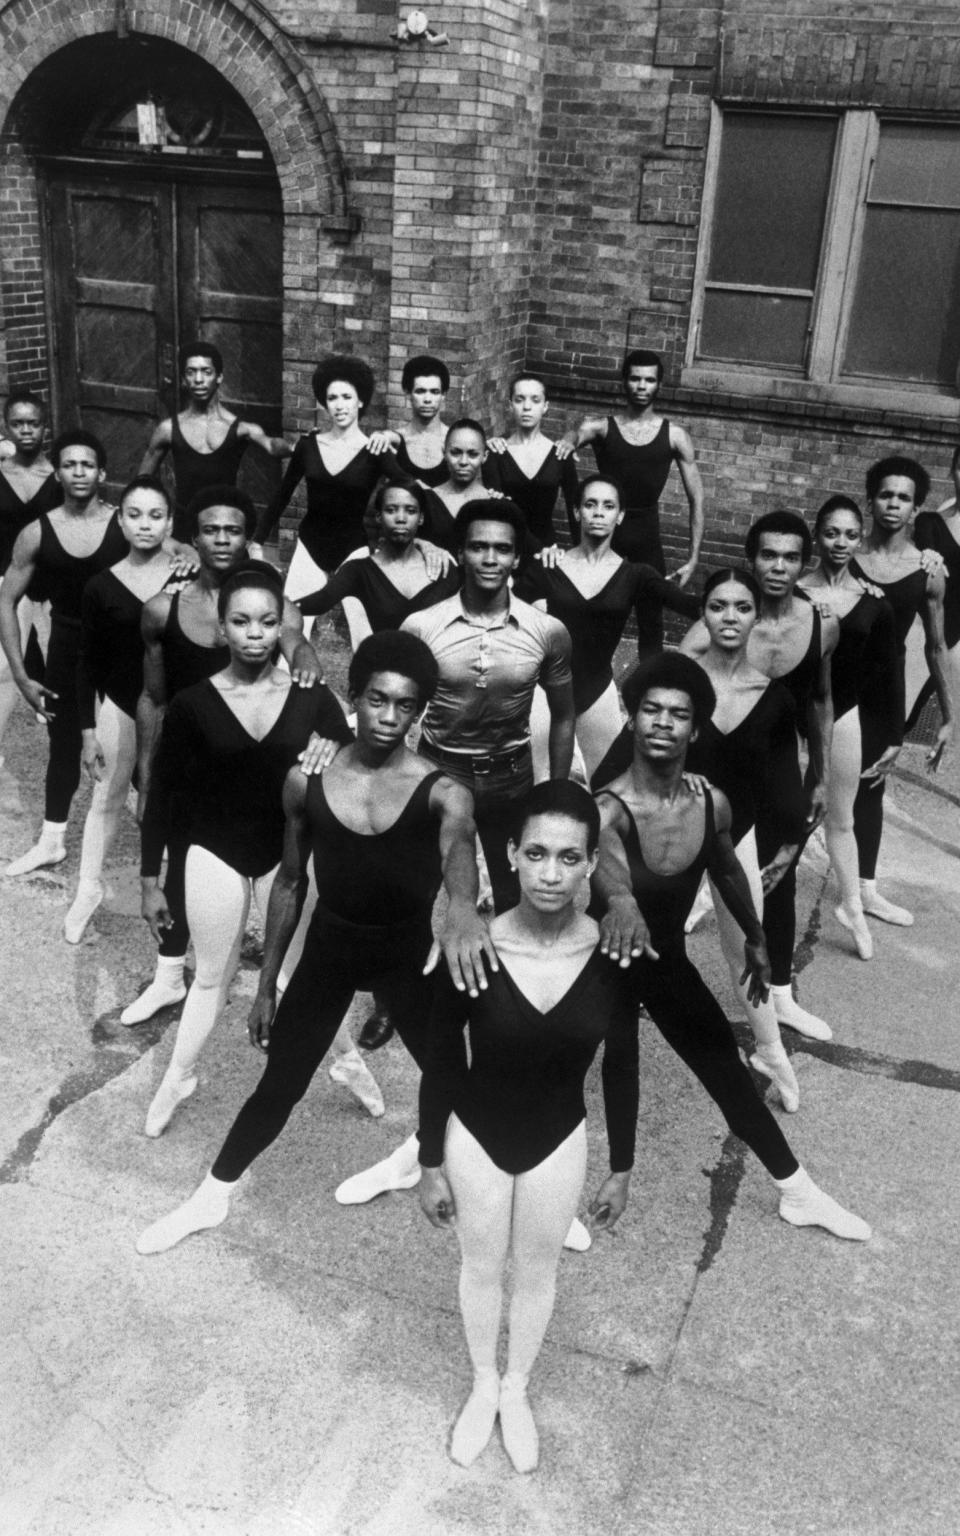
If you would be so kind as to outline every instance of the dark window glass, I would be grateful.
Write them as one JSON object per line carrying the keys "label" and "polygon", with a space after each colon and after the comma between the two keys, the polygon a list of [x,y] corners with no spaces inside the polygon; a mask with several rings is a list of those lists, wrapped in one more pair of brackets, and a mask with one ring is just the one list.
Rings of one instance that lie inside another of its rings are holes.
{"label": "dark window glass", "polygon": [[701,357],[726,361],[764,363],[772,366],[797,367],[803,362],[811,305],[810,298],[721,290],[707,293],[701,325],[699,350]]}
{"label": "dark window glass", "polygon": [[[898,207],[869,207],[867,213],[843,368],[843,373],[897,378],[907,382],[954,385],[960,356],[960,213]],[[956,151],[960,160],[960,141]]]}

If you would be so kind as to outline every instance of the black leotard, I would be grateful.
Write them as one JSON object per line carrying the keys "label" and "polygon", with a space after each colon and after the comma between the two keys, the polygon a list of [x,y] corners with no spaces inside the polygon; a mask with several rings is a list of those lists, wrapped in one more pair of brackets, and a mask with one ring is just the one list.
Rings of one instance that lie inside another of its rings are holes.
{"label": "black leotard", "polygon": [[62,503],[63,497],[62,489],[52,471],[27,501],[21,499],[5,474],[0,470],[0,577],[9,565],[15,541],[20,532],[32,522]]}
{"label": "black leotard", "polygon": [[904,731],[904,677],[897,652],[895,620],[891,605],[885,600],[865,593],[839,621],[840,636],[831,661],[834,716],[837,721],[855,707],[859,707],[864,767],[874,763],[887,746],[901,744]]}
{"label": "black leotard", "polygon": [[702,775],[724,792],[730,802],[732,815],[731,839],[736,845],[766,809],[777,818],[785,842],[799,842],[805,826],[806,811],[797,750],[796,729],[796,709],[790,691],[779,681],[770,682],[745,717],[730,732],[721,732],[711,719],[701,724],[687,754],[687,770]]}
{"label": "black leotard", "polygon": [[204,452],[195,449],[183,435],[178,416],[174,414],[171,420],[171,437],[170,452],[175,480],[176,493],[173,534],[176,539],[189,543],[193,537],[194,530],[187,521],[187,509],[194,496],[200,491],[214,485],[235,485],[242,459],[248,445],[246,440],[238,437],[239,420],[235,418],[230,424],[223,441],[217,448]]}
{"label": "black leotard", "polygon": [[394,458],[402,473],[409,475],[411,479],[417,480],[428,487],[435,487],[443,483],[449,474],[444,458],[440,459],[439,463],[428,469],[414,463],[410,456],[406,439],[401,432],[399,444],[394,450]]}
{"label": "black leotard", "polygon": [[562,491],[572,540],[576,540],[578,530],[573,515],[573,510],[577,502],[579,486],[575,462],[572,454],[561,461],[557,456],[555,445],[551,446],[543,462],[534,475],[528,476],[507,447],[501,454],[489,453],[482,470],[484,484],[492,490],[500,492],[514,502],[524,513],[529,531],[542,543],[550,546],[558,541],[552,517],[559,495]]}
{"label": "black leotard", "polygon": [[184,633],[179,617],[180,591],[172,595],[162,638],[165,683],[167,699],[171,700],[186,689],[214,675],[228,664],[230,657],[229,648],[225,645],[205,646],[191,639]]}
{"label": "black leotard", "polygon": [[655,600],[690,618],[698,617],[701,602],[665,579],[650,565],[623,561],[598,592],[586,598],[560,566],[548,570],[534,560],[526,566],[515,590],[528,603],[545,598],[548,612],[565,625],[572,639],[572,669],[575,708],[579,714],[595,703],[612,681],[612,661],[630,613]]}
{"label": "black leotard", "polygon": [[327,802],[322,775],[311,776],[307,790],[307,812],[312,835],[314,866],[318,895],[317,912],[370,931],[370,942],[375,944],[374,929],[429,927],[433,905],[442,879],[442,866],[436,820],[429,805],[432,786],[443,774],[438,770],[428,773],[417,786],[397,818],[383,833],[367,835],[354,832],[338,819]]}
{"label": "black leotard", "polygon": [[83,594],[81,613],[81,632],[77,684],[81,729],[93,728],[96,720],[96,699],[108,698],[127,715],[134,717],[143,681],[143,644],[141,636],[142,601],[110,570],[105,570],[88,582]]}
{"label": "black leotard", "polygon": [[919,549],[931,548],[938,552],[944,560],[947,569],[946,590],[944,600],[944,624],[946,646],[951,649],[960,641],[960,545],[951,532],[944,517],[937,512],[919,512],[915,518],[913,530],[914,540]]}
{"label": "black leotard", "polygon": [[802,658],[795,666],[776,680],[786,686],[792,694],[797,709],[797,728],[804,737],[807,731],[807,710],[818,686],[822,656],[822,626],[820,614],[817,608],[811,604],[812,621],[810,640]]}
{"label": "black leotard", "polygon": [[316,683],[308,690],[291,685],[278,718],[260,741],[250,735],[209,678],[178,694],[167,710],[151,780],[146,813],[142,826],[142,875],[158,875],[173,808],[177,807],[177,832],[187,843],[202,846],[243,875],[255,877],[265,874],[280,861],[284,834],[283,783],[312,732],[343,743],[353,739],[338,703],[326,685]]}
{"label": "black leotard", "polygon": [[671,875],[658,874],[646,865],[635,818],[623,799],[608,788],[599,792],[619,802],[627,817],[627,834],[624,843],[630,874],[633,895],[648,927],[652,946],[663,960],[685,956],[684,924],[696,896],[702,875],[710,860],[716,835],[713,801],[709,791],[704,796],[704,830],[701,845],[692,862],[683,870]]}
{"label": "black leotard", "polygon": [[410,614],[431,606],[458,591],[460,576],[459,569],[452,565],[446,574],[430,582],[412,597],[406,597],[391,581],[386,571],[373,557],[345,561],[322,589],[296,601],[303,615],[311,616],[325,613],[350,595],[361,602],[373,632],[399,628]]}
{"label": "black leotard", "polygon": [[[585,1118],[584,1081],[601,1041],[605,1040],[603,1079],[611,1171],[624,1171],[632,1167],[638,1103],[638,1041],[635,1010],[626,978],[595,949],[561,1000],[544,1014],[534,1007],[513,979],[503,959],[498,971],[487,970],[488,988],[473,999],[457,991],[446,971],[438,978],[432,1014],[430,1044],[420,1087],[420,1152],[424,1166],[442,1165],[446,1125],[454,1112],[499,1168],[516,1177],[543,1162]],[[463,1023],[469,1023],[470,1062],[468,1067]]]}
{"label": "black leotard", "polygon": [[50,601],[52,618],[60,623],[79,628],[83,592],[88,580],[124,557],[129,548],[114,514],[106,524],[100,545],[87,556],[71,555],[59,539],[47,513],[39,519],[41,532],[39,550],[36,563],[46,598]]}
{"label": "black leotard", "polygon": [[662,573],[664,568],[659,521],[659,501],[674,459],[670,444],[670,423],[665,418],[653,440],[641,446],[629,442],[624,436],[615,418],[607,417],[606,435],[595,439],[592,445],[598,473],[609,476],[621,486],[624,497],[624,520],[614,535],[613,547],[627,559],[649,563]]}
{"label": "black leotard", "polygon": [[371,494],[382,477],[401,473],[394,454],[373,455],[364,445],[334,474],[326,468],[315,432],[300,437],[285,472],[278,496],[257,525],[256,540],[261,543],[271,534],[279,518],[279,509],[286,505],[300,481],[305,479],[307,490],[307,510],[297,531],[300,541],[315,563],[326,572],[336,569],[352,551],[368,543],[364,517]]}
{"label": "black leotard", "polygon": [[864,571],[854,559],[851,563],[851,569],[866,581],[881,589],[894,614],[896,645],[901,667],[904,666],[907,636],[923,606],[927,590],[927,575],[920,566],[904,576],[893,581],[882,581]]}

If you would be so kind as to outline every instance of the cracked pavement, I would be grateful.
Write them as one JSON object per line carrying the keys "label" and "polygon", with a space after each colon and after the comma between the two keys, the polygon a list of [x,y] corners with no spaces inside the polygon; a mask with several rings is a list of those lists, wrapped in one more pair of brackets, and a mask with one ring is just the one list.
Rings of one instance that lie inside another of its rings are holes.
{"label": "cracked pavement", "polygon": [[[617,1234],[562,1260],[557,1309],[531,1389],[543,1440],[540,1472],[517,1478],[496,1440],[469,1472],[449,1463],[444,1444],[469,1382],[456,1301],[456,1243],[426,1226],[412,1192],[343,1210],[331,1198],[338,1180],[379,1157],[412,1128],[416,1072],[395,1043],[371,1059],[388,1105],[376,1123],[321,1071],[288,1131],[251,1171],[224,1226],[149,1260],[134,1254],[136,1232],[192,1190],[260,1069],[243,1029],[256,955],[249,955],[201,1067],[200,1088],[159,1142],[141,1136],[143,1115],[170,1052],[176,1008],[131,1031],[116,1016],[151,971],[152,947],[136,912],[135,837],[127,819],[109,871],[115,894],[80,947],[66,947],[59,932],[76,871],[82,813],[73,815],[67,864],[26,881],[0,882],[3,972],[0,1095],[0,1266],[7,1324],[0,1368],[0,1529],[8,1536],[572,1536],[592,1529],[620,1536],[864,1536],[955,1531],[960,1431],[956,1318],[960,1244],[954,1177],[960,1157],[960,1043],[957,1006],[960,863],[958,769],[932,794],[910,749],[884,843],[885,888],[917,914],[910,931],[874,925],[877,959],[859,963],[834,920],[824,858],[815,848],[800,870],[800,1000],[833,1023],[835,1040],[817,1045],[785,1032],[803,1094],[800,1114],[784,1118],[789,1140],[814,1177],[875,1227],[866,1246],[780,1223],[770,1182],[649,1024],[642,1025],[644,1075],[633,1200]],[[24,847],[38,815],[38,735],[18,708],[0,774],[0,862]],[[736,1009],[710,921],[691,940],[691,954],[734,1017]],[[601,1179],[605,1152],[597,1070],[589,1081],[590,1186]]]}

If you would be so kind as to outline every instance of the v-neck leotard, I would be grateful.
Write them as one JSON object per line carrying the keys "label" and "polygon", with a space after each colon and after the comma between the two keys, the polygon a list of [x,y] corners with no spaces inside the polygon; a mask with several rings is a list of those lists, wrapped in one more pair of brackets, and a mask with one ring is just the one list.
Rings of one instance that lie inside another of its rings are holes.
{"label": "v-neck leotard", "polygon": [[174,414],[171,420],[170,456],[172,461],[176,492],[173,532],[175,539],[191,544],[195,531],[187,519],[187,510],[191,501],[200,491],[216,485],[235,485],[242,460],[249,444],[238,436],[239,421],[236,417],[230,424],[223,440],[217,448],[204,452],[192,447],[183,434],[178,415]]}
{"label": "v-neck leotard", "polygon": [[9,566],[16,538],[25,527],[62,503],[63,497],[62,489],[52,472],[38,487],[27,501],[22,500],[5,474],[0,471],[0,577]]}
{"label": "v-neck leotard", "polygon": [[549,570],[537,562],[529,562],[517,582],[517,594],[529,603],[545,599],[548,613],[562,622],[572,638],[571,660],[575,708],[579,715],[597,701],[613,680],[612,661],[630,614],[655,601],[693,620],[700,612],[700,601],[664,578],[651,565],[622,561],[601,589],[589,597],[583,594],[560,565]]}
{"label": "v-neck leotard", "polygon": [[96,699],[108,698],[125,714],[134,717],[143,682],[143,643],[141,635],[142,600],[109,569],[99,573],[88,582],[83,594],[81,613],[81,632],[77,682],[81,729],[93,728],[96,721]]}
{"label": "v-neck leotard", "polygon": [[960,544],[952,533],[944,517],[936,512],[919,512],[915,518],[913,532],[914,540],[919,549],[933,549],[941,555],[946,565],[946,588],[944,600],[944,625],[946,646],[951,649],[960,642]]}
{"label": "v-neck leotard", "polygon": [[349,596],[355,597],[362,604],[372,631],[398,629],[411,614],[430,607],[455,593],[459,587],[460,575],[458,566],[451,566],[445,575],[427,583],[420,591],[411,597],[401,592],[390,579],[387,570],[371,556],[345,561],[322,589],[296,601],[303,615],[312,616],[325,613]]}
{"label": "v-neck leotard", "polygon": [[557,457],[555,445],[551,444],[543,462],[532,476],[526,473],[508,448],[499,454],[489,453],[482,470],[484,484],[490,489],[501,493],[516,504],[524,514],[529,530],[540,543],[550,546],[558,541],[553,516],[558,497],[562,492],[572,539],[577,538],[577,527],[572,513],[578,498],[579,483],[573,455],[562,460]]}
{"label": "v-neck leotard", "polygon": [[406,437],[401,432],[399,444],[394,450],[394,458],[402,473],[428,487],[433,488],[443,483],[448,473],[445,461],[442,455],[439,463],[429,468],[425,468],[415,463],[410,456]]}
{"label": "v-neck leotard", "polygon": [[225,644],[205,646],[191,639],[183,630],[179,615],[181,592],[177,591],[172,595],[162,639],[166,696],[171,700],[187,689],[209,678],[226,667],[230,658],[229,647]]}
{"label": "v-neck leotard", "polygon": [[[488,987],[474,999],[456,990],[445,968],[437,980],[427,1057],[420,1085],[420,1155],[425,1166],[439,1166],[443,1162],[445,1132],[450,1113],[455,1113],[499,1168],[516,1177],[543,1162],[585,1118],[584,1081],[599,1046],[604,1040],[603,1080],[611,1169],[622,1172],[632,1167],[638,1102],[638,1052],[636,1010],[626,978],[596,948],[559,1002],[544,1014],[535,1008],[513,979],[504,959],[496,972],[487,968]],[[469,1028],[470,1062],[468,1067],[463,1025]]]}
{"label": "v-neck leotard", "polygon": [[345,743],[353,738],[341,710],[329,688],[316,682],[310,690],[291,686],[275,723],[259,742],[250,735],[209,678],[179,693],[166,711],[142,828],[142,874],[158,875],[173,806],[178,818],[177,833],[186,843],[201,845],[241,874],[253,878],[265,874],[280,861],[284,834],[283,785],[287,774],[312,733]]}
{"label": "v-neck leotard", "polygon": [[269,537],[279,518],[279,508],[286,506],[301,480],[306,481],[307,509],[298,529],[299,540],[316,564],[325,571],[334,571],[352,551],[369,542],[364,520],[370,498],[381,477],[401,473],[394,454],[373,455],[364,445],[335,473],[328,470],[314,432],[300,438],[285,471],[278,496],[258,524],[256,538],[259,543]]}
{"label": "v-neck leotard", "polygon": [[864,593],[839,621],[839,640],[831,659],[832,687],[835,720],[839,720],[853,708],[859,709],[864,765],[873,764],[886,747],[902,743],[904,727],[904,677],[897,651],[895,618],[891,605],[884,599]]}
{"label": "v-neck leotard", "polygon": [[779,680],[769,683],[748,713],[728,732],[719,731],[712,718],[701,725],[687,755],[686,770],[703,775],[727,796],[732,812],[731,840],[736,845],[766,810],[777,817],[787,843],[800,840],[806,823],[806,810],[797,749],[796,710],[791,692]]}

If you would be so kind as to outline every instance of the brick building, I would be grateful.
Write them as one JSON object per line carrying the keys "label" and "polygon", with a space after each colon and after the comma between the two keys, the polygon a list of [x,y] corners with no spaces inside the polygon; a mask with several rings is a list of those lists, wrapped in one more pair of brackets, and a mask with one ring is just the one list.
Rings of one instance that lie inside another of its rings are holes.
{"label": "brick building", "polygon": [[[394,0],[80,0],[9,0],[0,10],[0,214],[3,226],[0,385],[31,383],[49,392],[58,422],[81,419],[107,437],[117,480],[137,464],[152,419],[174,405],[176,342],[198,331],[223,346],[229,397],[271,429],[302,430],[315,420],[309,376],[320,354],[345,349],[369,358],[381,383],[370,420],[398,412],[401,362],[414,350],[439,351],[452,365],[454,402],[498,426],[505,377],[520,362],[543,369],[551,382],[555,427],[580,410],[611,407],[624,346],[646,343],[665,352],[668,408],[692,430],[708,487],[708,556],[737,545],[745,521],[774,502],[807,511],[826,489],[860,490],[867,461],[898,444],[926,459],[940,491],[956,436],[960,323],[960,15],[939,0],[872,0],[831,8],[811,0],[482,0],[426,6],[432,30],[446,32],[450,45],[397,44]],[[158,106],[161,144],[140,145]],[[666,510],[680,514],[679,485],[671,486]]]}

